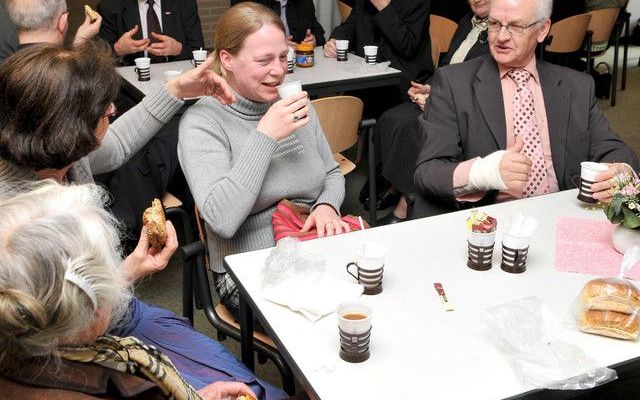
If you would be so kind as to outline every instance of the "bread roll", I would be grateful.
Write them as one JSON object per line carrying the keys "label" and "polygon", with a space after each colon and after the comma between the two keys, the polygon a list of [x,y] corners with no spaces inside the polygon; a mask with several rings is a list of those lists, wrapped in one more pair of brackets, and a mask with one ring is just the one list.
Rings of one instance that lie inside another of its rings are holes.
{"label": "bread roll", "polygon": [[593,310],[609,310],[627,314],[637,314],[640,309],[640,293],[634,285],[625,281],[613,281],[610,279],[595,279],[585,284],[582,293],[582,301],[586,309]]}
{"label": "bread roll", "polygon": [[152,202],[152,206],[146,209],[143,215],[143,223],[147,230],[147,236],[151,247],[158,249],[161,249],[166,243],[167,237],[166,224],[165,226],[166,221],[163,207],[159,199],[154,199]]}
{"label": "bread roll", "polygon": [[99,15],[96,11],[93,10],[89,5],[85,5],[84,8],[85,13],[88,17],[89,16],[91,22],[93,22],[98,19]]}
{"label": "bread roll", "polygon": [[589,310],[585,310],[582,315],[580,322],[580,330],[589,333],[629,340],[636,340],[640,332],[640,327],[637,316],[613,311]]}
{"label": "bread roll", "polygon": [[236,400],[254,400],[256,399],[251,396],[247,395],[241,395],[237,397]]}

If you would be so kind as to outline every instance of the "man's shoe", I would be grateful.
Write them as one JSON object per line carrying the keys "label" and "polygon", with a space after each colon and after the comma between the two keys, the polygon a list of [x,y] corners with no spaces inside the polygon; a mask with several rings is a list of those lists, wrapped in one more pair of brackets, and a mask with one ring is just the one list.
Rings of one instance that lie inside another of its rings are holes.
{"label": "man's shoe", "polygon": [[379,225],[386,225],[399,223],[404,222],[408,219],[404,219],[397,217],[393,211],[383,218],[377,221]]}

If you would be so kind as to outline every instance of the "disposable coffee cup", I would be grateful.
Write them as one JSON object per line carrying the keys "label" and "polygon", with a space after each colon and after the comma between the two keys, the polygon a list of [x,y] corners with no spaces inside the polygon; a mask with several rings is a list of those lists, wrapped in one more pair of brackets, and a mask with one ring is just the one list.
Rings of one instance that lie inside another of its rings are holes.
{"label": "disposable coffee cup", "polygon": [[342,359],[348,362],[355,363],[366,361],[370,356],[370,339],[372,327],[372,309],[363,302],[355,300],[342,303],[337,307],[338,323],[340,339],[340,350],[339,354]]}
{"label": "disposable coffee cup", "polygon": [[175,70],[169,70],[164,72],[165,80],[167,82],[168,82],[177,78],[182,72],[183,71]]}
{"label": "disposable coffee cup", "polygon": [[376,64],[377,60],[377,58],[378,46],[364,46],[365,62],[368,64]]}
{"label": "disposable coffee cup", "polygon": [[279,94],[280,98],[284,98],[291,95],[298,93],[302,91],[302,88],[301,81],[297,80],[298,81],[294,81],[286,83],[285,83],[276,87]]}
{"label": "disposable coffee cup", "polygon": [[510,273],[522,273],[526,271],[526,264],[531,238],[530,236],[520,236],[511,234],[507,232],[503,232],[502,247],[502,254],[501,269]]}
{"label": "disposable coffee cup", "polygon": [[604,164],[586,161],[581,163],[581,170],[580,185],[578,199],[587,203],[597,203],[598,201],[593,198],[593,192],[591,188],[594,183],[595,183],[597,175],[608,170],[608,166]]}
{"label": "disposable coffee cup", "polygon": [[346,272],[356,279],[364,288],[364,294],[369,295],[373,295],[381,293],[383,289],[382,283],[384,270],[385,258],[387,254],[387,248],[380,243],[374,242],[365,242],[359,246],[356,252],[356,260],[346,265]]}
{"label": "disposable coffee cup", "polygon": [[291,47],[288,48],[287,59],[287,73],[293,73],[294,69],[295,59],[295,50]]}
{"label": "disposable coffee cup", "polygon": [[347,40],[336,40],[337,61],[347,61],[347,54],[349,45],[349,41]]}
{"label": "disposable coffee cup", "polygon": [[480,271],[485,271],[491,269],[493,252],[495,242],[496,230],[492,231],[494,232],[484,233],[468,231],[468,255],[467,266],[472,269]]}
{"label": "disposable coffee cup", "polygon": [[192,64],[196,67],[203,63],[206,60],[208,53],[206,50],[193,50],[192,53],[193,58],[192,60]]}
{"label": "disposable coffee cup", "polygon": [[134,60],[136,67],[134,67],[134,71],[137,73],[139,81],[150,81],[150,66],[151,60],[147,57],[141,57]]}

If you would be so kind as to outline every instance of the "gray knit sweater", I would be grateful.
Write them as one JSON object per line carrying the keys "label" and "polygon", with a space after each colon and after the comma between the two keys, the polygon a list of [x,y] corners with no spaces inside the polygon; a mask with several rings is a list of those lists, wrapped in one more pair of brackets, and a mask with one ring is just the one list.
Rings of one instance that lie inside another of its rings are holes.
{"label": "gray knit sweater", "polygon": [[257,103],[243,98],[236,94],[237,101],[229,106],[224,106],[210,98],[203,99],[188,109],[180,122],[178,150],[179,160],[196,203],[206,224],[208,247],[212,269],[216,272],[225,272],[222,259],[227,255],[270,247],[275,244],[271,222],[271,217],[278,201],[285,199],[313,207],[323,203],[331,205],[338,213],[344,197],[344,180],[334,159],[315,112],[311,110],[309,123],[283,140],[277,141],[256,130],[258,123],[272,103]]}

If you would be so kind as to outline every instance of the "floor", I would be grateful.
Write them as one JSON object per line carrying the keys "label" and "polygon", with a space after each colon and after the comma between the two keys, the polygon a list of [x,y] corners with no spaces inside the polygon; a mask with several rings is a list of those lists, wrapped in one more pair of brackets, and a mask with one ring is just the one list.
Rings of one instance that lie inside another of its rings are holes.
{"label": "floor", "polygon": [[[625,91],[618,91],[617,107],[611,107],[608,100],[600,100],[599,105],[615,131],[632,147],[636,153],[640,153],[640,119],[637,114],[640,110],[640,69],[637,64],[640,56],[640,47],[631,47],[628,60],[629,69],[627,87]],[[141,282],[135,290],[141,299],[149,303],[159,305],[180,314],[181,310],[181,284],[180,265],[179,261],[174,261],[167,269]],[[343,205],[343,212],[364,216],[368,215],[357,199],[359,191],[366,179],[367,173],[367,166],[365,162],[360,164],[356,170],[347,176],[347,197]],[[259,376],[276,384],[281,385],[280,375],[274,365],[270,361],[263,365],[256,364],[256,371]],[[195,321],[195,329],[215,338],[215,332],[205,319],[203,312],[197,311]],[[232,352],[239,356],[239,344],[231,338],[223,342]],[[613,58],[613,52],[611,51],[596,61],[607,61],[610,65]],[[388,209],[379,212],[379,218],[392,211]]]}

